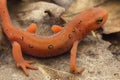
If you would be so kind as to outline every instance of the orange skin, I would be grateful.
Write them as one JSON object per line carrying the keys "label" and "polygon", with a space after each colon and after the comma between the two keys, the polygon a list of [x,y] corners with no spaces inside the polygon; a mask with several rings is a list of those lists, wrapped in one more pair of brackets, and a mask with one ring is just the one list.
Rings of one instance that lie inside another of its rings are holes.
{"label": "orange skin", "polygon": [[52,28],[53,32],[57,33],[50,36],[39,36],[34,34],[37,28],[37,27],[35,24],[31,24],[27,29],[28,30],[24,31],[13,26],[7,8],[6,4],[6,0],[0,0],[0,18],[2,22],[2,27],[3,31],[11,42],[12,46],[12,51],[13,57],[17,65],[18,66],[22,68],[26,75],[28,75],[28,73],[27,68],[34,69],[38,69],[29,65],[34,62],[30,61],[25,61],[22,55],[22,51],[29,55],[37,57],[50,57],[59,55],[64,53],[69,50],[71,50],[70,67],[70,71],[72,72],[76,72],[80,73],[85,69],[81,68],[79,70],[76,66],[76,59],[77,47],[79,43],[91,30],[95,30],[102,26],[106,21],[108,16],[108,12],[100,8],[95,8],[89,9],[79,14],[69,23],[63,28],[59,26],[55,25]]}

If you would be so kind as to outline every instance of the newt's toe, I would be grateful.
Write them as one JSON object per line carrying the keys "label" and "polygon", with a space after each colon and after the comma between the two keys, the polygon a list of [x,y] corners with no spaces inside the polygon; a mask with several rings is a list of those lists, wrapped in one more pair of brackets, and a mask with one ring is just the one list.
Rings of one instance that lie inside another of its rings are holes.
{"label": "newt's toe", "polygon": [[79,68],[78,70],[77,68],[75,72],[80,74],[86,69],[82,68]]}
{"label": "newt's toe", "polygon": [[70,72],[75,73],[81,74],[85,69],[83,68],[77,68],[75,69],[71,69]]}
{"label": "newt's toe", "polygon": [[32,64],[36,62],[34,61],[25,61],[29,64]]}
{"label": "newt's toe", "polygon": [[29,74],[26,67],[23,65],[21,67],[24,72],[28,77],[29,75]]}
{"label": "newt's toe", "polygon": [[21,68],[22,68],[23,72],[28,76],[29,76],[28,69],[27,71],[28,68],[34,70],[36,70],[39,69],[30,65],[31,64],[35,62],[31,61],[27,61],[25,60],[19,63],[17,63],[17,66]]}

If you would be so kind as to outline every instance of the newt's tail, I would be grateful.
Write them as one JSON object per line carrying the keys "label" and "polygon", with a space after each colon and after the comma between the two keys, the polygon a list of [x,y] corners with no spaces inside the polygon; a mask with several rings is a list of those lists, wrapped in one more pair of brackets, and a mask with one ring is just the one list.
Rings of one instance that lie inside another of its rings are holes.
{"label": "newt's tail", "polygon": [[8,12],[7,5],[7,0],[0,0],[0,18],[2,22],[2,25],[3,27],[10,26],[8,27],[12,26],[11,20]]}
{"label": "newt's tail", "polygon": [[[10,20],[9,13],[8,13],[8,9],[7,9],[7,0],[0,0],[0,18],[2,20],[2,24],[5,21],[7,23],[6,21],[8,21],[10,23],[12,21]],[[9,20],[9,21],[8,20]]]}
{"label": "newt's tail", "polygon": [[7,2],[7,0],[0,0],[0,12],[2,8],[6,6]]}
{"label": "newt's tail", "polygon": [[10,30],[14,29],[13,26],[12,22],[10,18],[9,13],[7,7],[7,0],[0,0],[0,18],[2,26],[2,28],[6,35],[8,36],[10,34],[6,31],[8,30]]}

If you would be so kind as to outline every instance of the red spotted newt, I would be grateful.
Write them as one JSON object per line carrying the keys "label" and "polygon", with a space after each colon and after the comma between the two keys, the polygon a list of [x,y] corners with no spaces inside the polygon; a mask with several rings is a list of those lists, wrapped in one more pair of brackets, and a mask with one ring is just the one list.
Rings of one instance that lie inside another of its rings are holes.
{"label": "red spotted newt", "polygon": [[23,52],[29,55],[37,57],[50,57],[57,56],[66,52],[70,50],[70,71],[72,72],[76,72],[80,73],[85,69],[83,68],[77,68],[76,65],[76,57],[77,49],[78,45],[83,38],[90,32],[99,28],[106,22],[108,16],[108,12],[106,10],[99,8],[92,8],[84,11],[79,14],[70,22],[63,28],[57,25],[53,25],[52,30],[56,33],[50,36],[43,36],[35,35],[34,33],[36,32],[37,28],[36,24],[32,23],[26,30],[24,30],[14,27],[14,26],[11,21],[7,7],[7,1],[5,0],[0,0],[0,18],[2,26],[2,29],[5,34],[10,41],[12,45],[12,51],[13,57],[15,61],[17,66],[22,68],[26,75],[28,75],[29,74],[27,70],[27,68],[33,69],[36,70],[37,68],[30,65],[30,64],[34,62],[30,61],[28,61],[23,58],[22,53]]}

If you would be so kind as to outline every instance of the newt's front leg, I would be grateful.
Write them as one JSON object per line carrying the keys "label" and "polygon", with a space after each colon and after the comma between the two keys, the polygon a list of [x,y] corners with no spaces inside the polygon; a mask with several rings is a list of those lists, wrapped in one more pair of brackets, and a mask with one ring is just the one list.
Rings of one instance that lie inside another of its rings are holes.
{"label": "newt's front leg", "polygon": [[79,42],[80,41],[75,41],[71,50],[70,65],[70,71],[73,72],[82,73],[84,70],[84,68],[79,68],[81,69],[77,68],[76,63],[76,57],[77,49]]}
{"label": "newt's front leg", "polygon": [[26,30],[27,31],[31,33],[35,33],[37,29],[37,25],[34,23],[33,23],[29,25]]}
{"label": "newt's front leg", "polygon": [[51,29],[54,33],[57,33],[61,31],[62,29],[63,31],[63,27],[62,27],[58,25],[53,25]]}
{"label": "newt's front leg", "polygon": [[18,42],[14,41],[12,44],[12,51],[13,57],[15,61],[17,66],[22,68],[26,75],[30,75],[29,74],[27,70],[27,68],[35,70],[36,70],[38,69],[30,65],[31,63],[32,65],[33,61],[28,61],[24,60],[23,56],[22,55],[21,47]]}

